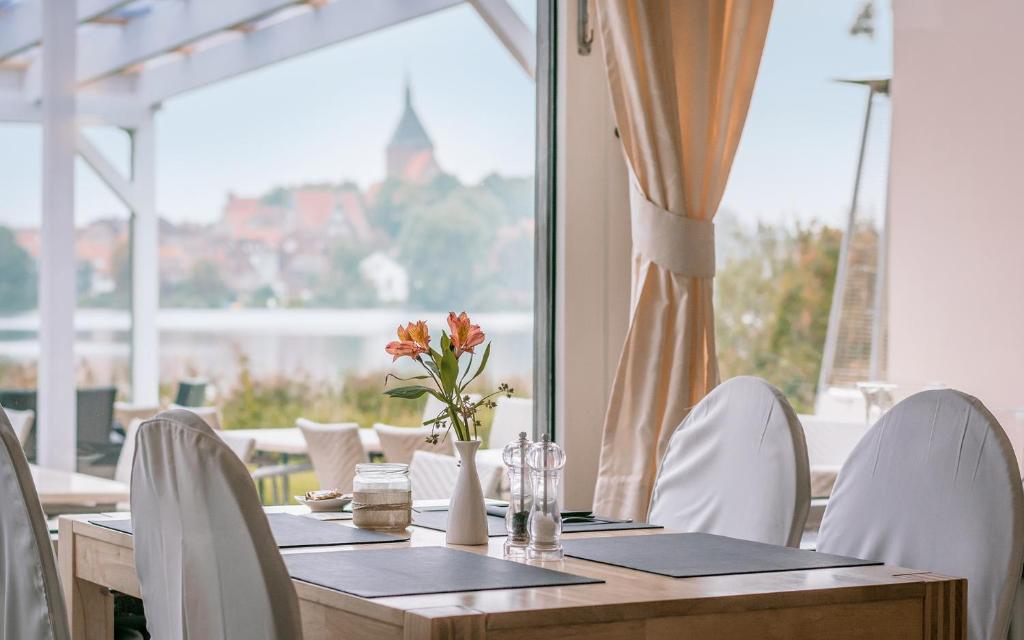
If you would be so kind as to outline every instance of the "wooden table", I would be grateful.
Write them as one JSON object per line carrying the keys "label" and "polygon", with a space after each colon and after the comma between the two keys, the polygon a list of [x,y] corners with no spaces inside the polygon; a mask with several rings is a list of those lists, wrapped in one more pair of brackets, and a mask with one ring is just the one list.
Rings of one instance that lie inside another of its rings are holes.
{"label": "wooden table", "polygon": [[30,464],[31,473],[41,502],[44,507],[55,505],[72,505],[89,507],[104,504],[110,505],[129,501],[129,486],[123,483],[85,474],[45,468]]}
{"label": "wooden table", "polygon": [[[365,599],[295,581],[302,614],[305,640],[348,639],[428,639],[551,640],[572,636],[591,640],[697,638],[770,638],[805,639],[902,638],[961,639],[966,637],[966,580],[888,566],[877,566],[676,579],[570,558],[543,566],[606,580],[603,584]],[[134,565],[131,536],[86,522],[110,516],[78,515],[59,518],[59,565],[75,640],[112,638],[113,600],[110,590],[140,597]],[[393,545],[443,546],[444,533],[412,527],[412,541]],[[488,546],[459,548],[501,558],[503,538],[492,538]],[[284,550],[286,554],[332,551],[337,546]],[[565,536],[636,535],[638,531],[569,534]],[[305,513],[305,507],[291,507],[293,513]]]}

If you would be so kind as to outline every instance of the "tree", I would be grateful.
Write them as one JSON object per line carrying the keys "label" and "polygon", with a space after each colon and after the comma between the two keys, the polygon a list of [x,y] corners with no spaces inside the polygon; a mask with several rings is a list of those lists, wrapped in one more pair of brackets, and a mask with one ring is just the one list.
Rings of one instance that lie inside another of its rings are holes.
{"label": "tree", "polygon": [[33,258],[18,244],[14,234],[9,228],[0,226],[0,313],[17,313],[35,308],[37,303],[37,277],[35,264]]}
{"label": "tree", "polygon": [[763,377],[783,391],[799,411],[808,411],[813,407],[838,260],[841,231],[816,224],[791,229],[761,224],[751,233],[738,228],[732,240],[736,245],[734,257],[727,260],[716,277],[716,340],[722,379],[745,374]]}
{"label": "tree", "polygon": [[234,299],[235,295],[221,277],[217,265],[209,261],[200,261],[195,264],[189,277],[181,282],[167,286],[162,293],[162,305],[168,307],[203,308],[219,308],[228,306]]}
{"label": "tree", "polygon": [[327,306],[339,308],[353,308],[370,306],[376,302],[376,293],[372,285],[363,278],[359,268],[361,263],[372,251],[367,247],[348,240],[334,244],[330,250],[330,268],[317,284],[314,295],[314,303],[318,306]]}

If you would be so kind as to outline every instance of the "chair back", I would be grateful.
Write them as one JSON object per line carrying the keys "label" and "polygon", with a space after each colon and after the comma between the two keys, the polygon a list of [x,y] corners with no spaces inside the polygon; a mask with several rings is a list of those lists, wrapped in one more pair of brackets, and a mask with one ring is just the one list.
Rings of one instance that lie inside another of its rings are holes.
{"label": "chair back", "polygon": [[795,413],[782,393],[760,378],[743,376],[723,382],[695,406],[672,435],[656,477],[649,515],[650,522],[685,531],[710,533],[778,545],[798,546],[810,505],[810,485],[807,453],[803,431]]}
{"label": "chair back", "polygon": [[442,435],[437,445],[431,444],[426,440],[431,433],[431,427],[403,427],[387,425],[376,423],[373,427],[380,441],[381,449],[387,462],[410,464],[415,451],[421,450],[437,453],[453,454],[452,434]]}
{"label": "chair back", "polygon": [[319,485],[321,489],[336,489],[344,493],[352,493],[356,465],[369,460],[360,438],[358,425],[354,423],[342,423],[324,424],[300,418],[296,422],[307,442],[309,454]]}
{"label": "chair back", "polygon": [[0,596],[5,606],[0,607],[0,637],[13,639],[70,640],[67,615],[45,518],[23,449],[4,412],[0,410],[0,499],[4,507],[0,510]]}
{"label": "chair back", "polygon": [[920,392],[898,403],[866,433],[842,467],[825,511],[817,542],[818,551],[881,561],[906,568],[968,578],[968,637],[974,640],[1006,638],[1015,592],[1021,578],[1024,547],[1024,498],[1017,461],[1008,437],[992,414],[976,399],[953,389]]}
{"label": "chair back", "polygon": [[183,380],[179,382],[174,404],[186,407],[201,407],[205,402],[207,382],[204,380]]}
{"label": "chair back", "polygon": [[132,470],[131,503],[135,562],[149,629],[155,630],[154,638],[216,638],[224,640],[289,640],[303,637],[297,597],[249,473],[236,454],[198,416],[183,410],[170,410],[140,424]]}
{"label": "chair back", "polygon": [[34,423],[35,413],[33,410],[19,410],[0,407],[0,410],[4,411],[17,437],[23,448],[27,443]]}
{"label": "chair back", "polygon": [[518,433],[525,431],[532,440],[533,428],[533,399],[516,397],[508,398],[503,397],[497,400],[497,406],[494,411],[494,415],[488,442],[488,447],[492,449],[500,449],[510,442],[518,439]]}
{"label": "chair back", "polygon": [[[431,500],[450,499],[453,495],[459,472],[459,460],[454,456],[418,450],[413,453],[410,469],[410,478],[412,486],[413,500]],[[499,498],[500,487],[505,469],[502,463],[478,459],[477,466],[482,491],[485,498]]]}
{"label": "chair back", "polygon": [[130,485],[132,473],[132,466],[136,448],[136,439],[139,428],[143,420],[136,418],[131,421],[125,428],[125,437],[118,458],[115,468],[114,480],[126,484]]}
{"label": "chair back", "polygon": [[98,447],[102,450],[109,450],[112,446],[110,435],[113,429],[114,413],[114,405],[117,391],[115,387],[99,387],[97,388],[85,388],[77,390],[77,422],[79,447]]}

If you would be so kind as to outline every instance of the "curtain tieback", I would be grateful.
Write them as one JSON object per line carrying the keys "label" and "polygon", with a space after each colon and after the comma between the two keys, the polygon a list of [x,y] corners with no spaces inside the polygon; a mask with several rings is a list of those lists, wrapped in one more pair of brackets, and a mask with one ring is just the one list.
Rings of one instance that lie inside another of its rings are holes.
{"label": "curtain tieback", "polygon": [[715,253],[714,222],[694,219],[672,213],[647,199],[634,182],[630,188],[632,232],[634,250],[647,259],[670,271],[686,276],[712,278],[715,274]]}

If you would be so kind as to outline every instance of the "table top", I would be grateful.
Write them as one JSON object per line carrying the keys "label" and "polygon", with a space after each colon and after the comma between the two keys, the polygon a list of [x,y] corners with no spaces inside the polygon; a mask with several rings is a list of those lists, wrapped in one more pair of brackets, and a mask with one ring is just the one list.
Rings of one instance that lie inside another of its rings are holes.
{"label": "table top", "polygon": [[[544,567],[606,581],[601,584],[452,593],[365,599],[302,582],[294,582],[300,598],[400,626],[406,612],[418,609],[467,609],[488,615],[489,625],[522,626],[530,616],[557,609],[562,620],[585,622],[607,622],[626,611],[638,617],[653,615],[690,615],[704,607],[709,611],[738,606],[760,608],[779,605],[796,606],[803,602],[857,602],[919,598],[927,583],[952,580],[932,573],[882,565],[677,579],[568,557],[560,561],[541,563]],[[75,535],[131,549],[133,537],[87,522],[108,517],[128,517],[117,514],[64,516]],[[444,533],[411,526],[411,540],[387,546],[444,546]],[[504,538],[491,538],[487,546],[459,546],[455,548],[502,558]],[[657,535],[667,530],[566,533],[564,538],[633,535]],[[338,546],[282,550],[282,554],[339,551]],[[309,512],[304,506],[274,509],[299,514]],[[337,526],[351,526],[350,522],[336,521]],[[353,552],[366,547],[353,546]],[[117,556],[131,558],[130,553]]]}
{"label": "table top", "polygon": [[123,483],[85,474],[45,468],[30,463],[31,472],[41,502],[44,506],[57,504],[74,505],[114,504],[129,501],[129,486]]}
{"label": "table top", "polygon": [[[293,455],[307,455],[308,447],[300,429],[296,427],[278,428],[234,429],[225,430],[230,433],[253,438],[256,443],[256,449],[260,451]],[[375,431],[370,428],[359,428],[359,435],[364,448],[368,451],[380,451],[380,441]]]}

